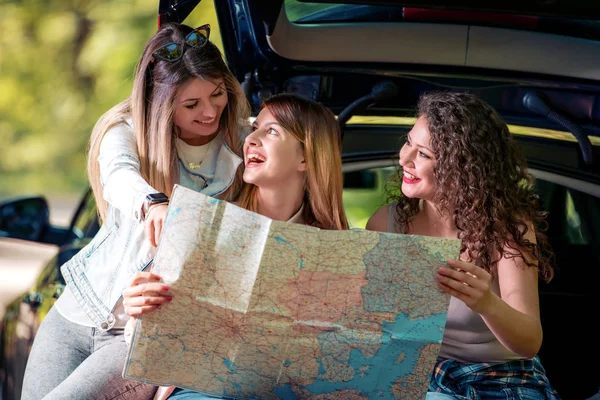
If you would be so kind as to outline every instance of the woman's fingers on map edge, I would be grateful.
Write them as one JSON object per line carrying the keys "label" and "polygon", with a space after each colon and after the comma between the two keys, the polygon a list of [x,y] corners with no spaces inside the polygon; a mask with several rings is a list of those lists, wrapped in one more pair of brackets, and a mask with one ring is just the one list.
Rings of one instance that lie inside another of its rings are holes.
{"label": "woman's fingers on map edge", "polygon": [[142,296],[128,297],[124,298],[123,303],[125,311],[128,315],[133,316],[139,315],[156,309],[162,305],[171,301],[173,297],[167,296],[158,295],[154,296]]}
{"label": "woman's fingers on map edge", "polygon": [[169,292],[170,287],[161,283],[143,283],[138,285],[126,288],[123,292],[123,298],[131,298],[141,296],[172,296]]}
{"label": "woman's fingers on map edge", "polygon": [[127,305],[132,306],[145,306],[161,304],[170,302],[172,300],[172,296],[153,295],[155,296],[142,296],[132,297],[128,299]]}
{"label": "woman's fingers on map edge", "polygon": [[160,304],[156,305],[152,305],[139,307],[125,307],[125,310],[127,314],[133,317],[139,316],[139,315],[153,311],[159,308]]}
{"label": "woman's fingers on map edge", "polygon": [[145,271],[138,271],[130,278],[127,284],[128,287],[131,287],[140,284],[141,281],[152,282],[152,281],[156,282],[161,280],[160,276],[157,275],[151,272]]}

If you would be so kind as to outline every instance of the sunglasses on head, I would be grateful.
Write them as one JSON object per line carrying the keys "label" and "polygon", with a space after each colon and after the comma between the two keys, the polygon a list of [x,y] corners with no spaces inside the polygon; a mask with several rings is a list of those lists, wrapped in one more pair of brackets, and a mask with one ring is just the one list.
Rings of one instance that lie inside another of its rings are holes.
{"label": "sunglasses on head", "polygon": [[154,58],[170,62],[174,62],[178,60],[182,57],[185,50],[185,45],[195,48],[202,48],[208,41],[210,33],[210,24],[206,24],[195,29],[187,35],[183,41],[179,42],[171,42],[159,48],[151,54]]}

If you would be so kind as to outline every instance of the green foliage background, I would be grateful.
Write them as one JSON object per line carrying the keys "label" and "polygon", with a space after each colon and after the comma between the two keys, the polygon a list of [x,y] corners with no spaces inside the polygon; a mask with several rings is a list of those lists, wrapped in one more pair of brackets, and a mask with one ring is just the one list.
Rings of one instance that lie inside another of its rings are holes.
{"label": "green foliage background", "polygon": [[[2,31],[0,38],[0,197],[29,194],[64,195],[83,192],[88,185],[85,169],[88,142],[92,127],[100,115],[130,94],[134,69],[138,58],[146,42],[157,28],[158,0],[4,0],[0,4],[0,24]],[[185,22],[195,26],[207,22],[212,24],[211,39],[220,46],[221,41],[216,21],[213,2],[204,0]]]}
{"label": "green foliage background", "polygon": [[[43,195],[55,206],[65,210],[57,224],[67,224],[72,211],[87,188],[86,162],[89,137],[94,124],[101,115],[130,94],[135,66],[146,42],[157,29],[158,0],[0,0],[0,156],[0,202],[6,198],[28,195]],[[348,216],[353,227],[363,227],[366,220],[383,201],[383,189],[379,187],[374,190],[345,190],[344,197]],[[185,22],[192,27],[211,23],[211,39],[222,51],[222,41],[212,0],[202,0]],[[310,4],[286,0],[286,11],[293,20],[335,4]]]}

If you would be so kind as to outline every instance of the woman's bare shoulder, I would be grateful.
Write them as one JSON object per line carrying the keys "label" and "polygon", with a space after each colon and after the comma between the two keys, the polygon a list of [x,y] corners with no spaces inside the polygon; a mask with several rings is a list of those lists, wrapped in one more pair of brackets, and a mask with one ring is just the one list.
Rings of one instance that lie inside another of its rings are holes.
{"label": "woman's bare shoulder", "polygon": [[391,205],[387,205],[378,209],[369,219],[366,225],[366,229],[369,230],[383,232],[387,232],[389,216],[389,212]]}

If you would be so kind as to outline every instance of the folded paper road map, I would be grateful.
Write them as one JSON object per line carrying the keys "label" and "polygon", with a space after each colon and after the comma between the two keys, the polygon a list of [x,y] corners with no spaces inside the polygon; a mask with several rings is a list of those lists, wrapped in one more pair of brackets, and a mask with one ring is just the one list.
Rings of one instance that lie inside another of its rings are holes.
{"label": "folded paper road map", "polygon": [[276,221],[177,185],[173,194],[153,269],[171,287],[172,301],[138,319],[124,371],[125,378],[161,385],[172,385],[226,398],[279,399],[423,399],[442,339],[450,297],[440,290],[434,277],[438,267],[459,256],[460,240],[375,232],[363,230],[331,231],[298,224]]}

